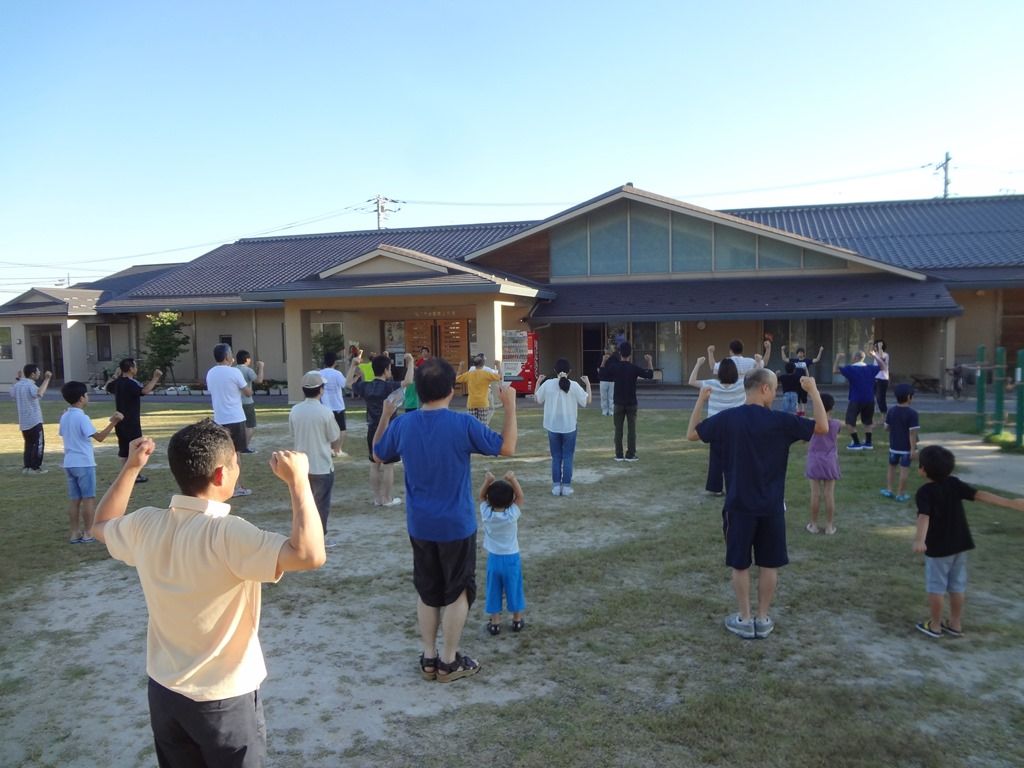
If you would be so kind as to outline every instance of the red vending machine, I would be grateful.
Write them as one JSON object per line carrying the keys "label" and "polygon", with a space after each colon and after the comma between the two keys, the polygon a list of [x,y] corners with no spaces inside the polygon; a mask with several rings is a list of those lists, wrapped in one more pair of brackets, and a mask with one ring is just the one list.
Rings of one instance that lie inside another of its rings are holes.
{"label": "red vending machine", "polygon": [[536,332],[523,330],[503,330],[502,359],[501,363],[503,380],[516,390],[519,395],[533,394],[536,387],[538,364]]}

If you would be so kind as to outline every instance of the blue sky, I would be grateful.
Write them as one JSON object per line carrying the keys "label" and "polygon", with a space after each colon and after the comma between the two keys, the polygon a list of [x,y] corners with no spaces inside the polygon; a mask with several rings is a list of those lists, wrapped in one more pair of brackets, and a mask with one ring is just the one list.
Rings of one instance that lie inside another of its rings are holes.
{"label": "blue sky", "polygon": [[20,2],[6,3],[0,33],[0,83],[3,136],[0,153],[0,301],[36,285],[93,279],[133,264],[192,259],[214,246],[147,255],[191,245],[224,242],[304,221],[283,234],[375,228],[366,200],[379,193],[403,201],[387,223],[395,227],[541,218],[624,183],[712,208],[935,197],[942,193],[942,178],[931,167],[952,153],[952,195],[1024,194],[1024,104],[1019,91],[1024,65],[1024,2],[899,2],[820,3],[587,2],[292,2]]}

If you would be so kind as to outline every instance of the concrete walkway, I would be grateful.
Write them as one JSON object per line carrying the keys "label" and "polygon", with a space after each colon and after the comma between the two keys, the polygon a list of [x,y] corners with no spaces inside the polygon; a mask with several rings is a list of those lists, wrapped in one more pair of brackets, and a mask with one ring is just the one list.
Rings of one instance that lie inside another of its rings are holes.
{"label": "concrete walkway", "polygon": [[969,484],[988,487],[996,491],[1001,491],[1013,497],[1024,496],[1024,455],[1003,452],[999,447],[984,442],[977,436],[954,433],[927,433],[922,436],[920,445],[941,445],[952,451],[956,457],[956,475]]}

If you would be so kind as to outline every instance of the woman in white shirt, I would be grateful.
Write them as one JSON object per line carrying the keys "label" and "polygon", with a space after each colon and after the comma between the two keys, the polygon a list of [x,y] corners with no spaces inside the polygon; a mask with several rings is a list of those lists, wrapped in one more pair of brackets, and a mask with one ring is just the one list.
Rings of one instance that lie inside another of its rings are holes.
{"label": "woman in white shirt", "polygon": [[550,451],[552,458],[552,496],[573,496],[572,480],[574,455],[577,435],[577,411],[580,406],[586,407],[591,402],[591,386],[588,376],[581,376],[582,386],[568,377],[571,367],[567,359],[557,359],[555,367],[556,378],[546,380],[541,374],[535,394],[536,403],[544,405],[543,427],[548,431]]}
{"label": "woman in white shirt", "polygon": [[882,339],[876,339],[873,343],[872,355],[879,363],[881,370],[876,374],[874,384],[876,402],[879,412],[883,415],[887,413],[887,402],[886,398],[890,375],[890,357],[887,351],[886,342]]}
{"label": "woman in white shirt", "polygon": [[[711,388],[712,392],[708,402],[708,418],[723,410],[745,404],[745,391],[744,382],[740,379],[737,367],[731,358],[725,358],[718,364],[717,379],[698,380],[696,375],[705,361],[705,357],[699,357],[691,373],[688,384],[699,389]],[[712,442],[709,454],[709,464],[706,485],[706,489],[710,494],[720,496],[724,494],[724,457]]]}

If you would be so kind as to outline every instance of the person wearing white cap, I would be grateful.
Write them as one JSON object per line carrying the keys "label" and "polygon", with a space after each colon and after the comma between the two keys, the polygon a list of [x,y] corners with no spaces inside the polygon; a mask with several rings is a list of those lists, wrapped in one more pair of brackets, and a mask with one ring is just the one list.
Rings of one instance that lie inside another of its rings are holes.
{"label": "person wearing white cap", "polygon": [[341,454],[341,432],[331,409],[320,401],[324,391],[325,380],[320,371],[312,370],[303,375],[301,385],[305,399],[292,407],[289,416],[289,429],[295,450],[307,454],[309,465],[309,481],[316,507],[321,519],[326,537],[334,478],[333,456]]}

